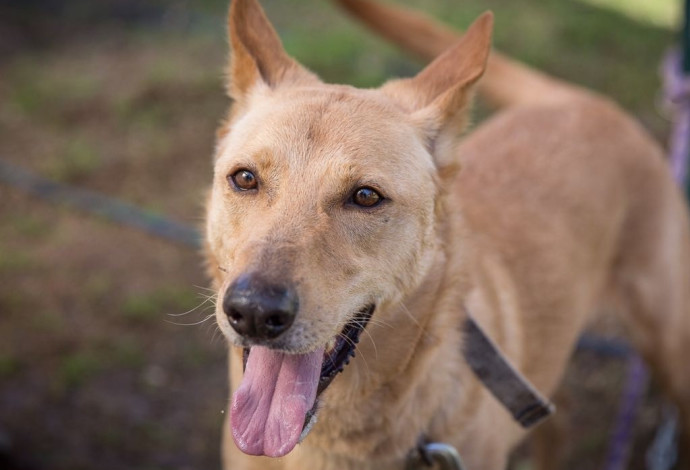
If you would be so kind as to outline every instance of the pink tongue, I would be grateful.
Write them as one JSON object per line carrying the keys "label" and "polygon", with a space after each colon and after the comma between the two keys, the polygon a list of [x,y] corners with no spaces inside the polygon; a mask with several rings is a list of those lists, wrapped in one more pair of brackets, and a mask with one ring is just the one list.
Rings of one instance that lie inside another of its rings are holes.
{"label": "pink tongue", "polygon": [[231,415],[232,433],[236,445],[244,452],[251,455],[266,455],[272,457],[280,457],[290,452],[298,442],[304,423],[306,414],[314,404],[324,353],[323,347],[309,354],[291,355],[257,346],[251,348],[242,382],[232,397]]}

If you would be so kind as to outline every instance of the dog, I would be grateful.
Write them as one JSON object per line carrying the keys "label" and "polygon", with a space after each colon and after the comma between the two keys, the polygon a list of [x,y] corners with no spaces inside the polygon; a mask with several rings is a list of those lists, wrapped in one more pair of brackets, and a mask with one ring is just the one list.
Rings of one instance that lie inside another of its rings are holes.
{"label": "dog", "polygon": [[[516,368],[543,394],[553,395],[581,330],[602,305],[613,305],[625,315],[634,340],[679,407],[685,427],[690,423],[690,369],[684,365],[690,351],[690,228],[685,201],[670,176],[660,148],[639,125],[610,100],[534,71],[490,51],[493,16],[486,12],[459,38],[414,14],[360,0],[340,2],[387,34],[406,33],[393,39],[434,60],[415,77],[393,80],[374,90],[327,84],[287,55],[257,0],[232,0],[229,17],[231,55],[228,91],[235,103],[218,132],[213,179],[206,210],[206,260],[218,294],[216,321],[229,345],[231,404],[224,430],[223,461],[225,469],[401,469],[421,438],[454,445],[469,469],[501,469],[525,432],[483,385],[463,358],[464,322],[470,314]],[[475,88],[504,109],[463,137]]]}

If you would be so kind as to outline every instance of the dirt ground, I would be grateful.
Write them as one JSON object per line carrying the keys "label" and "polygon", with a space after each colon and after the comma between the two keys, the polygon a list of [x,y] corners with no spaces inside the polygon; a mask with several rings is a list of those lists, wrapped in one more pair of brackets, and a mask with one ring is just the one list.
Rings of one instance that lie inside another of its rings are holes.
{"label": "dirt ground", "polygon": [[[227,405],[225,346],[212,319],[213,293],[208,290],[200,255],[193,250],[65,207],[38,200],[0,182],[0,469],[218,469],[220,429]],[[192,226],[201,225],[203,193],[210,178],[215,127],[229,103],[223,93],[223,69],[226,56],[223,17],[226,5],[218,0],[192,2],[74,2],[69,9],[59,0],[33,0],[25,2],[9,1],[0,10],[0,159],[64,184],[96,191]],[[498,45],[534,64],[615,96],[662,140],[669,128],[653,102],[659,88],[655,70],[664,48],[671,43],[672,32],[642,25],[609,12],[532,0],[517,7],[506,0],[488,2],[498,14]],[[290,51],[330,80],[366,85],[378,83],[386,76],[412,73],[418,66],[350,24],[323,2],[288,2],[264,1]],[[566,469],[590,469],[602,466],[625,379],[625,361],[590,352],[578,353],[566,378],[561,409],[569,431]],[[660,420],[662,403],[653,381],[630,429],[635,438],[630,468],[644,468],[644,453]],[[485,5],[468,0],[467,11],[454,17],[445,2],[407,1],[463,25]],[[532,469],[528,449],[517,451],[513,469]],[[618,333],[619,327],[607,321],[604,331]]]}

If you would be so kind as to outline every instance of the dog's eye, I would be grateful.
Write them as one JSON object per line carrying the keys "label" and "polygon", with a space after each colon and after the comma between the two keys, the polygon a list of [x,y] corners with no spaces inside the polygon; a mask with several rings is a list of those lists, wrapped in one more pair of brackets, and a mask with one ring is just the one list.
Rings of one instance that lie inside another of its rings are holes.
{"label": "dog's eye", "polygon": [[258,184],[257,180],[254,174],[250,171],[245,169],[241,169],[229,176],[228,177],[229,182],[237,189],[242,191],[246,191],[251,190],[257,188]]}
{"label": "dog's eye", "polygon": [[375,190],[371,188],[367,187],[357,188],[352,197],[352,202],[359,206],[368,208],[373,207],[379,204],[384,198]]}

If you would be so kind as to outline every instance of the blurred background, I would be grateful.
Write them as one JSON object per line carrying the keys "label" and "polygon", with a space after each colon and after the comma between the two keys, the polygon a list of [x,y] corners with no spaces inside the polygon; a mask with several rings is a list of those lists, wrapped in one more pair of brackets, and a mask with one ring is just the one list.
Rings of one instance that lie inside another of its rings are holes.
{"label": "blurred background", "polygon": [[[227,404],[225,345],[210,316],[214,307],[197,250],[35,197],[0,182],[0,469],[218,469],[220,430]],[[203,192],[210,181],[215,127],[228,107],[222,76],[227,56],[224,0],[1,0],[0,5],[0,160],[48,179],[113,197],[189,226],[201,225]],[[398,0],[402,4],[422,9],[460,28],[486,9],[495,10],[497,47],[538,68],[610,95],[638,119],[663,143],[670,127],[659,104],[660,86],[658,67],[665,50],[675,42],[680,18],[680,0]],[[290,53],[328,81],[375,87],[388,77],[412,75],[421,66],[352,23],[326,1],[262,1]],[[568,391],[560,397],[563,420],[572,432],[566,444],[567,469],[593,469],[604,465],[628,367],[620,358],[587,351],[578,353],[565,381]],[[630,468],[644,468],[644,454],[661,420],[663,405],[653,381],[629,428],[633,444]],[[530,470],[529,450],[521,449],[514,458],[513,469]],[[608,318],[595,328],[600,334],[617,336],[619,327]],[[479,107],[478,122],[487,113]]]}

